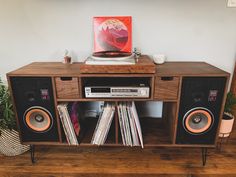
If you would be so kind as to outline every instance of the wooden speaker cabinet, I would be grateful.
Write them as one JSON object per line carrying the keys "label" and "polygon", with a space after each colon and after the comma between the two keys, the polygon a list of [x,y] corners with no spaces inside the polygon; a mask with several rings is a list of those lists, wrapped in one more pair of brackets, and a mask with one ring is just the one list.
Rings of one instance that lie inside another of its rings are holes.
{"label": "wooden speaker cabinet", "polygon": [[[167,62],[161,65],[156,65],[146,56],[142,56],[137,64],[129,69],[129,65],[123,66],[89,66],[82,63],[65,64],[57,62],[35,62],[7,74],[8,79],[11,91],[13,97],[18,126],[23,144],[38,145],[67,145],[67,143],[57,109],[56,108],[59,103],[70,102],[78,102],[82,110],[90,102],[101,102],[105,101],[112,102],[116,105],[121,101],[148,102],[160,101],[163,102],[162,118],[144,117],[140,117],[144,147],[156,147],[160,146],[173,147],[198,147],[207,148],[216,146],[220,122],[226,97],[227,87],[230,74],[204,62]],[[95,98],[87,98],[85,95],[85,87],[89,84],[104,81],[112,81],[119,85],[123,83],[127,84],[145,83],[149,88],[149,97],[143,98],[139,97]],[[104,146],[123,146],[120,132],[118,115],[116,111],[111,128]],[[87,130],[79,146],[90,146],[93,133],[97,122],[97,118],[86,118]],[[44,112],[37,111],[31,115],[23,114],[31,107],[42,107]],[[46,87],[38,81],[42,78],[46,78],[47,82]],[[206,157],[206,151],[204,150],[204,154]],[[30,123],[31,127],[26,124]],[[192,110],[196,112],[188,112]],[[27,106],[22,107],[23,104]],[[19,82],[23,83],[18,85]]]}

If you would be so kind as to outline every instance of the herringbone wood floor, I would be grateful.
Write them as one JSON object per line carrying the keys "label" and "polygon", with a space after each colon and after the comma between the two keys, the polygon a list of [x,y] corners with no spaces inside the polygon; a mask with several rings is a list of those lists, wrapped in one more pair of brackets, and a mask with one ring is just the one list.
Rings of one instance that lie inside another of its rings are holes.
{"label": "herringbone wood floor", "polygon": [[18,177],[41,176],[48,177],[61,176],[66,176],[73,177],[77,176],[88,177],[120,177],[124,176],[139,177],[153,177],[157,176],[166,177],[230,177],[236,177],[236,130],[227,145],[224,145],[222,151],[220,152],[214,149],[209,150],[209,152],[206,166],[204,168],[201,163],[201,150],[198,148],[147,148],[143,149],[137,148],[120,148],[108,147],[104,148],[58,147],[54,146],[48,147],[36,147],[36,152],[37,164],[32,165],[30,161],[30,153],[28,152],[22,155],[15,157],[6,157],[0,156],[0,177],[7,177],[11,176]]}

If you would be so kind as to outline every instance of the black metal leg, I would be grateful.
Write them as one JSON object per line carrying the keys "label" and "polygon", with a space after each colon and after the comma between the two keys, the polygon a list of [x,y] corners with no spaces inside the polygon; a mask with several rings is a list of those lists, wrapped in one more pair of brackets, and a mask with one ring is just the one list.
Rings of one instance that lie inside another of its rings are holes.
{"label": "black metal leg", "polygon": [[31,161],[33,165],[36,161],[35,158],[35,146],[34,145],[30,145]]}
{"label": "black metal leg", "polygon": [[217,145],[217,149],[220,151],[221,151],[223,140],[222,136],[220,139],[220,141]]}
{"label": "black metal leg", "polygon": [[221,134],[221,137],[219,137],[220,140],[217,144],[217,150],[221,151],[222,149],[222,144],[225,143],[227,144],[229,140],[230,136],[230,134],[226,133],[228,134]]}
{"label": "black metal leg", "polygon": [[206,165],[207,157],[207,148],[203,147],[202,150],[202,163],[204,167]]}

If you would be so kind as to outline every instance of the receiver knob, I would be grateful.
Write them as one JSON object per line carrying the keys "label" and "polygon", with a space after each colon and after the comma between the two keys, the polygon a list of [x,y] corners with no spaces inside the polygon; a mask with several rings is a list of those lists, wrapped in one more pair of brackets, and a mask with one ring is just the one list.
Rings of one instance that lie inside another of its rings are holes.
{"label": "receiver knob", "polygon": [[140,93],[142,95],[146,95],[146,90],[141,90]]}

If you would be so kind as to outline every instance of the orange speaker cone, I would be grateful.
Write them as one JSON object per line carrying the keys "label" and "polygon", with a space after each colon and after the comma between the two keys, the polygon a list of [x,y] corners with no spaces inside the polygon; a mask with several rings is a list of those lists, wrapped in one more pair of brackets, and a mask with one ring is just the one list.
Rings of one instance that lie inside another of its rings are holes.
{"label": "orange speaker cone", "polygon": [[31,108],[25,115],[25,121],[28,127],[37,132],[42,132],[47,131],[50,127],[52,123],[52,120],[50,115],[46,110],[37,108]]}
{"label": "orange speaker cone", "polygon": [[185,127],[188,132],[195,134],[201,134],[207,131],[211,126],[213,122],[213,118],[211,114],[206,110],[198,109],[197,109],[188,114],[186,118],[185,116],[184,123]]}

